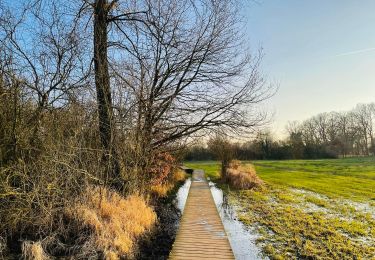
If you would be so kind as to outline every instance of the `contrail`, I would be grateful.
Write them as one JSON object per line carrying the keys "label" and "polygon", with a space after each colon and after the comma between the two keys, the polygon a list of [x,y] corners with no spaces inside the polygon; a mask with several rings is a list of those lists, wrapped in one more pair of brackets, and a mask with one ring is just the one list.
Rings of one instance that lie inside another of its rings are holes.
{"label": "contrail", "polygon": [[358,50],[353,51],[339,54],[335,55],[335,57],[339,57],[344,56],[352,55],[366,52],[375,51],[375,46],[374,48],[370,48]]}

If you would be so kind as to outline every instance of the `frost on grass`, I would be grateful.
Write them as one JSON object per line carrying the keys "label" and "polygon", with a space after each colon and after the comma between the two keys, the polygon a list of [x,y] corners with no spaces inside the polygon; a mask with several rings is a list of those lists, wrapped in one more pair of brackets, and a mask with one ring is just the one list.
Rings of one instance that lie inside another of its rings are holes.
{"label": "frost on grass", "polygon": [[375,254],[375,221],[372,216],[353,205],[354,210],[343,211],[342,201],[330,199],[322,195],[303,190],[292,190],[287,188],[272,186],[257,191],[249,190],[233,193],[240,208],[240,220],[248,225],[256,228],[261,236],[258,241],[264,253],[274,259],[295,258],[308,258],[315,259],[317,255],[321,258],[340,259],[371,259]]}
{"label": "frost on grass", "polygon": [[292,196],[298,196],[303,197],[305,201],[304,208],[313,209],[316,211],[322,211],[326,213],[330,213],[345,218],[350,219],[354,218],[359,215],[365,215],[375,220],[375,205],[372,205],[371,202],[361,202],[353,201],[346,199],[338,198],[332,199],[328,197],[318,193],[302,189],[290,189],[290,192],[296,194]]}

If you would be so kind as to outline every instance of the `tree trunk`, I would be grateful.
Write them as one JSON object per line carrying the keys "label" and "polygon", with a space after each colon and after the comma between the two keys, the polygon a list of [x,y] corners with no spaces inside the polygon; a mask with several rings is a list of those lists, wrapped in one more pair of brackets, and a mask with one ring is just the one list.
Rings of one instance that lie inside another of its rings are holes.
{"label": "tree trunk", "polygon": [[16,80],[15,89],[14,87],[13,106],[13,113],[12,132],[12,154],[11,156],[12,160],[16,160],[17,156],[17,136],[16,131],[17,125],[17,121],[18,113],[17,115],[18,109],[18,94],[19,82],[20,81]]}
{"label": "tree trunk", "polygon": [[95,77],[95,83],[97,95],[97,99],[99,122],[99,131],[101,143],[105,153],[104,160],[107,166],[107,178],[112,176],[111,181],[118,182],[113,179],[118,177],[118,167],[114,157],[113,140],[113,118],[112,103],[109,72],[108,66],[107,51],[108,38],[107,33],[108,17],[108,5],[107,0],[96,0],[94,14],[94,55]]}
{"label": "tree trunk", "polygon": [[108,69],[107,50],[107,1],[105,0],[96,0],[95,6],[94,25],[94,53],[95,75],[95,82],[97,95],[97,99],[99,118],[99,130],[101,142],[105,150],[109,151],[111,147],[112,135],[112,110],[111,97],[109,73]]}

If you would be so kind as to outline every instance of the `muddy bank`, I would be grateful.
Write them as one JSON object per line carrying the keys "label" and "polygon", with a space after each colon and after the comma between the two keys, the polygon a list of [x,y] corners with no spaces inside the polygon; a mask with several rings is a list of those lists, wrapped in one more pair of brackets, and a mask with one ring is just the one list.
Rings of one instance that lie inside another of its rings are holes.
{"label": "muddy bank", "polygon": [[149,237],[140,242],[139,254],[137,259],[141,260],[146,259],[161,260],[168,259],[169,253],[171,250],[178,228],[180,219],[184,208],[191,183],[191,179],[187,179],[184,184],[177,187],[166,199],[161,199],[155,203],[154,208],[158,217],[158,222],[154,231]]}

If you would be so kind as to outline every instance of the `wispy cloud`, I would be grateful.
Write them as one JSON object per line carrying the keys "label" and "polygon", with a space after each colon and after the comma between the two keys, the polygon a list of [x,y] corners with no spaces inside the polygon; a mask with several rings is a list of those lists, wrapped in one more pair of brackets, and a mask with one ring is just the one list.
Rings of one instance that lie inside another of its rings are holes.
{"label": "wispy cloud", "polygon": [[339,57],[353,55],[362,53],[375,51],[375,47],[371,48],[369,48],[357,50],[352,51],[348,52],[342,53],[335,55],[335,57]]}

